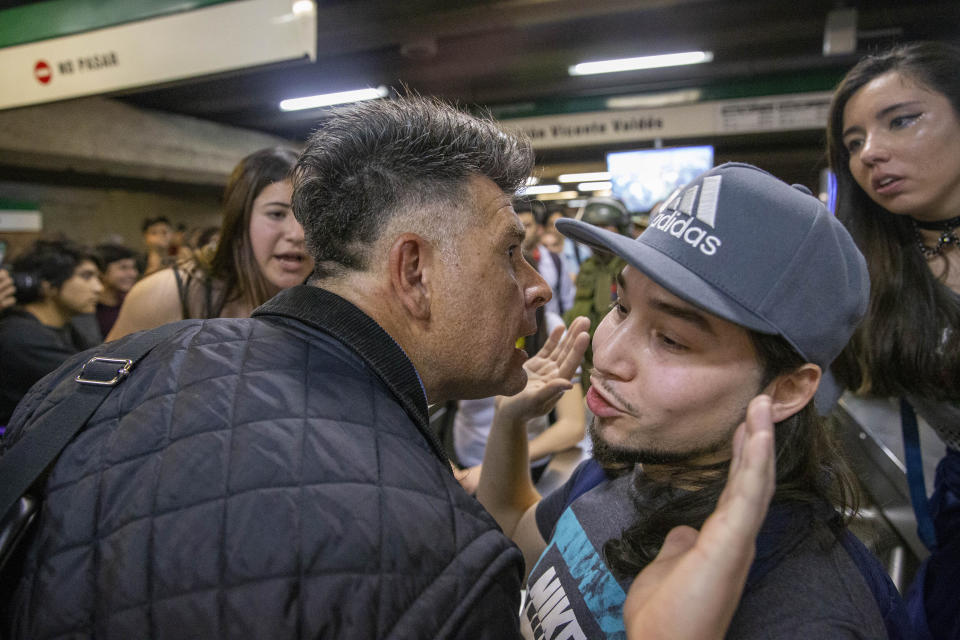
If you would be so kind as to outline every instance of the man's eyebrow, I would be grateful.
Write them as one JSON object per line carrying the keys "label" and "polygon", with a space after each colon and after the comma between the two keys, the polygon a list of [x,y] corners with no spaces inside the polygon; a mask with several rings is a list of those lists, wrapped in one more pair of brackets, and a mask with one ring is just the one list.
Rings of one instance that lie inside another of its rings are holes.
{"label": "man's eyebrow", "polygon": [[694,326],[702,331],[711,335],[717,335],[712,325],[704,314],[690,307],[676,305],[666,300],[654,299],[650,305],[653,309],[671,316]]}
{"label": "man's eyebrow", "polygon": [[[650,304],[653,309],[666,314],[693,325],[697,328],[711,335],[716,335],[715,330],[705,314],[691,307],[681,306],[665,300],[659,299],[653,299]],[[626,289],[626,282],[621,272],[617,274],[616,280],[621,289]]]}
{"label": "man's eyebrow", "polygon": [[[907,101],[894,104],[886,107],[878,111],[875,115],[875,119],[881,119],[890,113],[902,108],[920,104],[922,101]],[[842,137],[845,137],[851,133],[858,132],[862,132],[863,128],[859,126],[852,126],[843,131]]]}
{"label": "man's eyebrow", "polygon": [[512,243],[516,242],[521,243],[525,238],[525,229],[518,223],[516,224],[509,224],[511,225],[504,230],[503,237],[507,242]]}

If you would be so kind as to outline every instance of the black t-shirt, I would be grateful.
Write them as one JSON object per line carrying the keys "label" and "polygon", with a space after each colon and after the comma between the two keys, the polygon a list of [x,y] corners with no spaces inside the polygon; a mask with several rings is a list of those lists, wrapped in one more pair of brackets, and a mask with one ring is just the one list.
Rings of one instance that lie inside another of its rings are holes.
{"label": "black t-shirt", "polygon": [[13,307],[0,316],[0,425],[6,425],[17,404],[35,382],[61,365],[68,357],[93,345],[70,323],[61,328],[51,327],[43,324],[29,312],[21,308]]}

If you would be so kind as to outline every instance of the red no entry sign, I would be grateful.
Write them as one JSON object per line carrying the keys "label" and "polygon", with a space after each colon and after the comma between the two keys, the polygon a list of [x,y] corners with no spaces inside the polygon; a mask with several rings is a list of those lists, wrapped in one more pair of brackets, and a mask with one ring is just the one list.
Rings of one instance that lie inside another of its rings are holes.
{"label": "red no entry sign", "polygon": [[42,60],[40,60],[35,63],[34,69],[34,73],[36,80],[42,84],[48,84],[52,77],[52,71],[49,64]]}

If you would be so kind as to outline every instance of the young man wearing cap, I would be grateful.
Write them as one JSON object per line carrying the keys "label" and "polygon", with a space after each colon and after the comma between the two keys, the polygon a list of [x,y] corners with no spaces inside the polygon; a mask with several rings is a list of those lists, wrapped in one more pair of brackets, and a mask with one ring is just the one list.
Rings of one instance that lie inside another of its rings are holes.
{"label": "young man wearing cap", "polygon": [[825,384],[828,369],[866,310],[869,286],[864,260],[845,230],[806,189],[791,187],[755,167],[730,163],[707,172],[666,203],[637,240],[575,221],[559,221],[557,230],[597,250],[614,253],[628,263],[618,277],[618,301],[595,331],[593,384],[586,400],[596,417],[590,429],[595,451],[563,488],[541,500],[520,470],[525,460],[525,440],[517,425],[536,404],[530,391],[503,400],[488,443],[478,497],[523,550],[529,569],[526,616],[537,638],[622,636],[621,606],[635,574],[652,560],[672,527],[683,524],[699,528],[716,503],[730,458],[733,435],[755,396],[768,395],[776,431],[776,486],[772,506],[758,537],[756,555],[727,638],[896,637],[905,622],[895,591],[876,560],[846,531],[841,514],[852,506],[852,483],[814,407],[814,397]]}

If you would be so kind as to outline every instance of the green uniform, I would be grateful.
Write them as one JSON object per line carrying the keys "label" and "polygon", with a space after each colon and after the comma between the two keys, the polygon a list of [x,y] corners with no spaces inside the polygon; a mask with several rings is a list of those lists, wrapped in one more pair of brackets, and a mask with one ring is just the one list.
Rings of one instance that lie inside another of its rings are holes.
{"label": "green uniform", "polygon": [[[610,309],[612,303],[616,298],[616,278],[626,264],[624,260],[604,254],[599,257],[595,254],[581,264],[576,283],[576,292],[573,307],[565,313],[564,320],[567,325],[577,316],[586,316],[591,320],[590,331],[591,339],[597,326]],[[592,367],[592,341],[584,356],[581,383],[585,392],[590,387],[589,372]]]}

